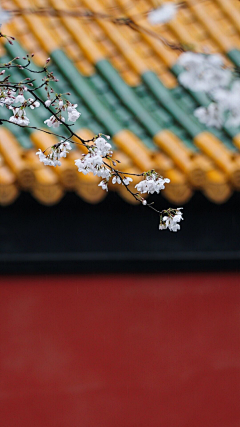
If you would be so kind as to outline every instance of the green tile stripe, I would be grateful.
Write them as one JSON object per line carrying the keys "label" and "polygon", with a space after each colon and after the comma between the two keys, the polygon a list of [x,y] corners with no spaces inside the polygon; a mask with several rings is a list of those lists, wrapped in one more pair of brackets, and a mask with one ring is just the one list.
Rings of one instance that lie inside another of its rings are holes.
{"label": "green tile stripe", "polygon": [[240,50],[236,49],[234,49],[228,52],[227,53],[228,58],[238,67],[240,67]]}
{"label": "green tile stripe", "polygon": [[56,50],[51,53],[51,57],[61,72],[61,73],[69,82],[73,88],[76,94],[82,98],[88,107],[91,111],[105,127],[110,135],[114,135],[122,130],[121,124],[116,120],[114,116],[99,100],[95,93],[87,83],[85,79],[83,78],[70,60],[61,50]]}
{"label": "green tile stripe", "polygon": [[153,95],[165,108],[175,119],[182,127],[184,127],[191,137],[194,138],[195,136],[203,131],[203,128],[192,118],[186,113],[171,95],[169,91],[163,85],[160,81],[155,73],[151,71],[147,71],[142,75],[142,79]]}
{"label": "green tile stripe", "polygon": [[104,59],[95,64],[97,70],[106,80],[122,102],[134,115],[144,127],[152,137],[156,134],[162,130],[162,126],[156,121],[140,103],[138,98],[131,89],[122,79],[118,73],[107,60]]}

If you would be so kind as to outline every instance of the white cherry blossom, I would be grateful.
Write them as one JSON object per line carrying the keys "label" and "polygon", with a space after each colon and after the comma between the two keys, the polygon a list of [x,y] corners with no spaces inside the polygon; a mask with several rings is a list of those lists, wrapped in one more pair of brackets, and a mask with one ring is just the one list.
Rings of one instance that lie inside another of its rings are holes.
{"label": "white cherry blossom", "polygon": [[108,191],[108,186],[106,181],[104,180],[103,180],[97,185],[103,188],[101,189]]}
{"label": "white cherry blossom", "polygon": [[121,184],[121,178],[120,177],[115,175],[112,179],[112,184],[118,183],[116,184]]}
{"label": "white cherry blossom", "polygon": [[156,25],[166,23],[170,21],[176,16],[177,10],[177,5],[173,3],[163,3],[159,8],[152,10],[148,13],[148,20],[151,25]]}
{"label": "white cherry blossom", "polygon": [[97,138],[95,142],[95,146],[96,146],[99,153],[102,157],[113,154],[112,153],[112,148],[111,144],[106,142],[104,138],[100,137],[98,138]]}
{"label": "white cherry blossom", "polygon": [[58,159],[58,157],[53,151],[50,155],[46,156],[39,148],[39,151],[35,154],[39,156],[39,158],[40,162],[44,162],[42,163],[47,166],[52,166],[56,167],[57,166],[61,166],[61,162]]}
{"label": "white cherry blossom", "polygon": [[182,220],[183,220],[183,215],[181,211],[183,208],[179,208],[175,210],[170,210],[175,212],[173,213],[171,212],[167,215],[160,219],[159,230],[163,230],[168,228],[170,231],[177,232],[180,228],[179,222]]}
{"label": "white cherry blossom", "polygon": [[208,107],[201,107],[197,108],[194,112],[194,114],[198,119],[199,121],[209,127],[215,127],[219,129],[221,129],[224,123],[224,110],[219,104],[215,103],[211,103]]}
{"label": "white cherry blossom", "polygon": [[159,192],[165,188],[165,183],[169,183],[171,181],[167,178],[163,179],[165,178],[160,177],[155,173],[151,174],[153,175],[148,176],[143,180],[138,183],[135,187],[140,193],[148,193],[152,194],[156,191],[159,195]]}
{"label": "white cherry blossom", "polygon": [[67,141],[61,141],[61,143],[59,147],[60,155],[60,157],[66,157],[66,156],[72,148],[69,142]]}
{"label": "white cherry blossom", "polygon": [[20,107],[10,107],[12,106],[8,107],[12,110],[14,115],[10,117],[9,121],[22,126],[26,126],[29,124],[29,120],[27,116],[26,115],[25,109]]}
{"label": "white cherry blossom", "polygon": [[61,162],[58,160],[62,157],[66,157],[66,156],[72,148],[71,147],[70,143],[67,141],[61,141],[61,142],[52,147],[50,153],[47,155],[44,154],[41,149],[35,154],[39,156],[39,161],[44,163],[44,165],[51,166],[61,166]]}
{"label": "white cherry blossom", "polygon": [[80,117],[81,113],[76,110],[76,109],[78,105],[76,104],[72,104],[74,105],[71,105],[67,107],[68,117],[68,121],[70,121],[74,122]]}
{"label": "white cherry blossom", "polygon": [[133,179],[129,177],[125,177],[123,180],[123,184],[127,186],[131,183],[130,182],[134,181],[133,180]]}
{"label": "white cherry blossom", "polygon": [[4,91],[3,89],[0,93],[0,105],[1,107],[13,104],[15,101],[15,92],[9,89],[10,90]]}
{"label": "white cherry blossom", "polygon": [[25,102],[26,101],[23,95],[22,94],[18,94],[20,95],[17,95],[15,99],[15,103],[16,103],[20,102],[21,104]]}
{"label": "white cherry blossom", "polygon": [[181,72],[178,78],[179,82],[185,87],[193,91],[197,91],[210,92],[216,88],[223,87],[227,87],[232,79],[232,74],[230,70],[223,68],[224,64],[221,55],[208,55],[190,52],[186,52],[181,54],[178,60],[178,64],[186,70]]}
{"label": "white cherry blossom", "polygon": [[[48,127],[58,128],[62,123],[53,115],[48,119],[43,122],[46,123]],[[61,119],[64,123],[65,122],[65,118],[63,117],[61,117]]]}

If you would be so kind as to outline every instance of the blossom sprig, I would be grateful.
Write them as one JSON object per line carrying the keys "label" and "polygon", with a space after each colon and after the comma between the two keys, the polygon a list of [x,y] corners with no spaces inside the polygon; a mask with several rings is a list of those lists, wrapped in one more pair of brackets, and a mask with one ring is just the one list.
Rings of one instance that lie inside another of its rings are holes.
{"label": "blossom sprig", "polygon": [[90,172],[99,177],[103,178],[104,180],[101,185],[103,189],[107,189],[107,183],[111,176],[111,168],[104,162],[104,158],[111,158],[113,152],[111,144],[105,140],[101,134],[93,139],[93,145],[87,146],[88,150],[88,154],[83,154],[81,159],[75,160],[75,163],[78,168],[78,171],[83,173],[85,175]]}
{"label": "blossom sprig", "polygon": [[184,68],[178,78],[180,83],[186,88],[196,92],[201,91],[206,93],[211,101],[208,106],[195,108],[194,114],[198,119],[202,123],[209,127],[214,127],[220,129],[224,126],[231,127],[236,127],[240,126],[240,111],[239,107],[240,85],[239,77],[234,70],[225,67],[221,56],[217,54],[211,55],[189,52],[181,54],[178,60],[178,64]]}
{"label": "blossom sprig", "polygon": [[169,183],[170,179],[159,176],[155,171],[156,170],[152,170],[145,173],[144,172],[145,179],[139,182],[135,187],[140,193],[148,193],[153,194],[155,191],[158,195],[160,193],[159,192],[165,188],[165,183]]}
{"label": "blossom sprig", "polygon": [[206,54],[191,52],[186,52],[181,54],[178,60],[178,65],[182,67],[183,69],[178,78],[179,82],[185,87],[193,91],[200,91],[208,93],[217,88],[224,87],[228,86],[232,78],[232,73],[230,69],[224,67],[224,63],[222,57],[218,54]]}
{"label": "blossom sprig", "polygon": [[52,166],[56,167],[57,166],[61,166],[60,158],[62,157],[66,157],[66,156],[72,148],[69,142],[63,140],[59,143],[58,143],[51,147],[51,150],[47,156],[45,153],[46,149],[43,153],[41,149],[39,149],[37,153],[35,154],[39,156],[39,158],[40,162],[44,162],[42,163],[47,166]]}
{"label": "blossom sprig", "polygon": [[[84,146],[87,151],[79,159],[75,160],[75,164],[80,172],[84,174],[92,173],[101,179],[99,185],[103,190],[108,191],[108,185],[122,185],[131,195],[136,200],[160,215],[162,212],[158,210],[141,195],[146,193],[151,194],[160,192],[170,180],[162,177],[153,170],[141,173],[130,173],[117,169],[117,165],[121,161],[112,158],[113,150],[111,143],[109,142],[110,136],[100,133],[87,140],[84,139],[73,131],[70,122],[75,123],[81,114],[77,109],[78,105],[69,101],[66,97],[71,93],[59,94],[52,88],[51,83],[59,81],[54,76],[53,72],[49,72],[46,66],[42,70],[45,74],[42,79],[41,83],[37,86],[34,79],[26,78],[20,82],[11,83],[10,76],[5,76],[5,70],[20,65],[14,63],[19,59],[18,57],[12,62],[8,63],[6,67],[0,72],[0,106],[9,110],[13,115],[8,119],[0,119],[0,125],[6,121],[18,126],[27,126],[32,129],[36,129],[59,138],[60,141],[47,149],[43,151],[39,149],[36,154],[41,162],[46,166],[61,166],[61,158],[65,158],[72,148],[71,144],[80,144]],[[56,134],[53,130],[50,131],[29,125],[30,121],[27,115],[28,108],[32,110],[41,106],[51,115],[43,121],[50,129],[59,128],[60,124],[68,132],[68,136]],[[176,217],[173,214],[173,209],[169,209],[170,213],[168,223],[165,219],[167,215],[165,210],[164,220],[164,225],[168,224],[168,228],[175,229],[179,227],[171,226],[171,218]],[[31,59],[27,57],[27,62],[23,67],[31,73],[33,72],[29,66]],[[134,187],[133,181],[133,176],[144,178]],[[43,100],[39,95],[38,89],[45,89],[46,95]],[[50,61],[48,57],[46,64]],[[176,219],[172,222],[176,223]]]}
{"label": "blossom sprig", "polygon": [[179,208],[175,209],[169,208],[168,210],[162,211],[164,212],[160,215],[160,219],[159,230],[163,230],[168,229],[171,231],[176,232],[181,229],[180,228],[179,222],[183,219],[183,215],[181,211],[184,208]]}
{"label": "blossom sprig", "polygon": [[[52,108],[56,108],[55,109],[56,116],[51,116],[49,120],[48,118],[44,123],[46,123],[48,127],[59,127],[62,122],[65,122],[65,117],[63,117],[62,113],[66,111],[68,115],[67,120],[71,122],[76,122],[76,120],[80,117],[81,113],[77,111],[78,104],[73,104],[69,101],[64,99],[60,94],[53,99],[49,96],[47,100],[45,101],[45,105],[47,108],[51,106]],[[58,116],[60,120],[57,119]]]}

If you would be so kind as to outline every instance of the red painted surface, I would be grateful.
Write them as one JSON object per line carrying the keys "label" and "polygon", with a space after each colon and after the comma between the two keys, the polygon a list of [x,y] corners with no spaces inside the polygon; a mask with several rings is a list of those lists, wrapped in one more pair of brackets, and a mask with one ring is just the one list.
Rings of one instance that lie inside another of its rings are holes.
{"label": "red painted surface", "polygon": [[1,278],[0,310],[1,350],[0,358],[1,374],[0,379],[1,427],[240,427],[240,276],[236,274],[183,274],[179,275],[90,276]]}

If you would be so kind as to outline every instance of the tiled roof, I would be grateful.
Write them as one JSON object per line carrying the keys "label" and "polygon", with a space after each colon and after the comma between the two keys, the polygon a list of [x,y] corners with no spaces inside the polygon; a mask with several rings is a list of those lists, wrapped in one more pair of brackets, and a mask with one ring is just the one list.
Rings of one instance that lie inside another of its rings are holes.
{"label": "tiled roof", "polygon": [[[182,204],[190,199],[195,190],[200,190],[211,200],[217,203],[225,202],[233,192],[240,190],[240,131],[226,127],[221,130],[207,129],[192,115],[196,106],[209,104],[208,97],[201,93],[188,92],[178,85],[177,77],[179,70],[176,64],[178,53],[147,34],[137,32],[124,25],[116,25],[106,20],[85,20],[68,16],[56,17],[23,14],[4,26],[4,33],[15,36],[17,40],[13,45],[0,45],[3,63],[15,56],[24,56],[25,51],[34,52],[37,65],[42,65],[50,54],[52,61],[52,68],[59,77],[58,92],[71,91],[71,101],[78,103],[82,115],[73,129],[82,135],[103,132],[112,136],[116,158],[120,158],[122,169],[133,173],[153,168],[172,181],[162,193],[172,202]],[[7,125],[0,127],[0,204],[10,204],[22,189],[30,191],[41,203],[50,204],[58,202],[66,191],[74,191],[85,200],[95,204],[107,195],[97,184],[99,178],[78,173],[73,160],[79,156],[79,149],[74,150],[60,168],[43,167],[35,156],[36,148],[44,149],[56,142],[55,137],[36,131]],[[167,24],[155,27],[156,32],[170,40],[194,45],[197,50],[206,49],[210,52],[222,52],[228,64],[240,65],[240,4],[234,0],[186,0],[185,8],[180,9],[175,19]],[[75,10],[89,9],[99,12],[117,12],[119,16],[137,16],[137,22],[147,28],[152,28],[147,24],[146,15],[155,2],[148,0],[40,0],[4,0],[1,5],[6,9],[40,7]],[[133,202],[122,186],[110,190],[119,191],[122,197]],[[39,128],[45,117],[40,116],[32,120]],[[13,77],[18,78],[18,70]]]}

